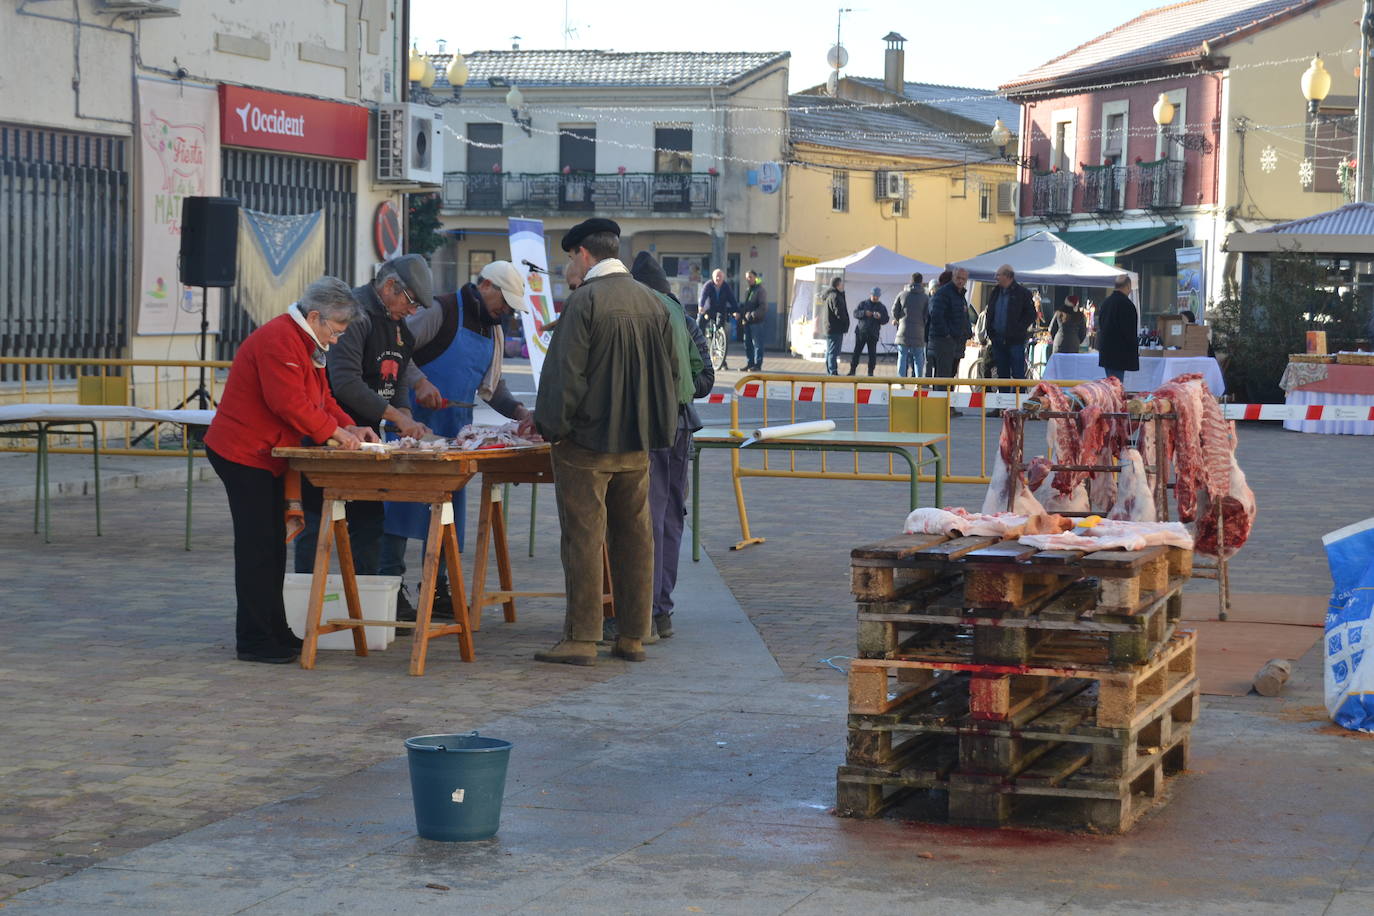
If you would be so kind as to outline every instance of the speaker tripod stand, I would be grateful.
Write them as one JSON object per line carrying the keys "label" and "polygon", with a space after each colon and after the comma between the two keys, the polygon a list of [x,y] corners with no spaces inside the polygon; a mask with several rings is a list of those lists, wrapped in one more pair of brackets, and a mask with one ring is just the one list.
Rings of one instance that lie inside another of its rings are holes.
{"label": "speaker tripod stand", "polygon": [[[198,387],[171,409],[176,410],[185,409],[195,401],[196,409],[207,410],[212,406],[217,406],[206,385],[206,374],[207,368],[204,364],[208,357],[207,342],[209,326],[208,315],[208,287],[201,286],[202,298],[200,313],[200,329],[199,333],[201,365],[199,371]],[[157,428],[154,424],[130,441],[130,447],[136,446]],[[195,436],[188,425],[188,435]]]}

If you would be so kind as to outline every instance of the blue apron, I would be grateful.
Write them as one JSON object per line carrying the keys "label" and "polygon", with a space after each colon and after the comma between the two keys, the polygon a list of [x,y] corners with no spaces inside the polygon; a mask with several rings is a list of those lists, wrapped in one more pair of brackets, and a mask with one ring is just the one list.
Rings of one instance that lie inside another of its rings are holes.
{"label": "blue apron", "polygon": [[[477,390],[491,363],[494,351],[493,340],[460,326],[452,344],[439,356],[422,367],[425,375],[449,401],[474,403]],[[387,534],[419,539],[427,537],[430,519],[430,508],[427,504],[387,502],[385,506],[385,530]],[[426,408],[417,404],[411,391],[412,412],[415,420],[425,424],[438,436],[453,438],[473,420],[473,409],[469,407]],[[453,492],[455,527],[459,546],[463,545],[465,529],[464,490]]]}

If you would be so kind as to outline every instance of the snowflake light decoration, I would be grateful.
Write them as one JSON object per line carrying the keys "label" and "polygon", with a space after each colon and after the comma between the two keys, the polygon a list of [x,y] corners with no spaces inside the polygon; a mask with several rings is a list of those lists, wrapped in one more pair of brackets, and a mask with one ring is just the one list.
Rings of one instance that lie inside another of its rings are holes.
{"label": "snowflake light decoration", "polygon": [[1260,163],[1262,171],[1267,174],[1272,173],[1276,170],[1278,157],[1276,149],[1272,146],[1266,146],[1262,152],[1260,158]]}
{"label": "snowflake light decoration", "polygon": [[1306,188],[1311,186],[1314,178],[1314,167],[1311,159],[1304,159],[1299,166],[1298,175],[1301,186]]}

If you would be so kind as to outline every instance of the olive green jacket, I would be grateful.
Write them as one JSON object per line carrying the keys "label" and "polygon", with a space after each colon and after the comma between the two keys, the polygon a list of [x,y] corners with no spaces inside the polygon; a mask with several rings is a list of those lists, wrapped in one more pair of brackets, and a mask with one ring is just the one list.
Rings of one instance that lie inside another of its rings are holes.
{"label": "olive green jacket", "polygon": [[550,342],[538,384],[535,421],[540,433],[551,442],[569,439],[583,448],[605,453],[621,453],[669,447],[676,436],[679,401],[679,371],[671,316],[655,294],[623,272],[608,272],[583,282],[568,298]]}

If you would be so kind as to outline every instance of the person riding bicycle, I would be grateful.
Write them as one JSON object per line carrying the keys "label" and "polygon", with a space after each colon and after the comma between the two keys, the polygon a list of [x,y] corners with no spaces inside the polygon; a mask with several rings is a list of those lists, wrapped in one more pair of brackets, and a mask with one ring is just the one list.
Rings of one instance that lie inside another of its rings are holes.
{"label": "person riding bicycle", "polygon": [[[738,311],[739,305],[734,291],[730,284],[726,282],[724,272],[718,268],[712,272],[711,281],[703,285],[699,299],[698,310],[698,323],[703,333],[709,340],[713,323],[724,326],[728,317]],[[729,369],[723,356],[718,369]]]}

